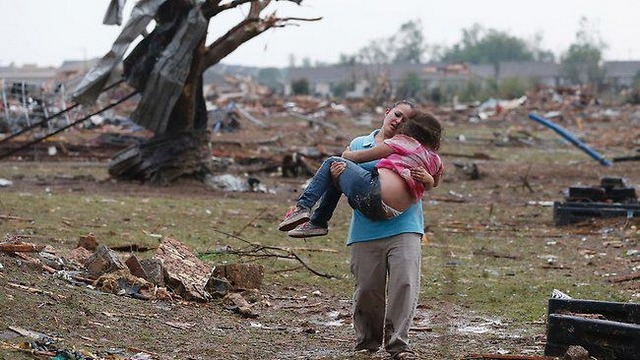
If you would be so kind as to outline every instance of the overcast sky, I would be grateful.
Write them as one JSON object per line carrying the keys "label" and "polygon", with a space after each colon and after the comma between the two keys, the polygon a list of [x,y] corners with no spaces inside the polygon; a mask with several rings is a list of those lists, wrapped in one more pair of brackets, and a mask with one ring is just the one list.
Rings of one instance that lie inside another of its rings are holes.
{"label": "overcast sky", "polygon": [[[297,26],[269,30],[243,45],[222,62],[229,64],[284,67],[288,65],[292,53],[299,63],[304,57],[314,61],[336,62],[341,54],[354,54],[373,40],[390,37],[407,21],[421,19],[426,43],[448,46],[460,41],[462,31],[477,23],[485,27],[507,32],[522,39],[531,40],[537,33],[542,36],[541,48],[552,50],[557,56],[574,41],[581,17],[586,17],[608,46],[604,53],[605,60],[640,60],[640,41],[637,36],[640,0],[538,0],[530,2],[499,0],[463,0],[453,1],[403,0],[303,0],[301,7],[287,1],[273,2],[270,6],[279,16],[324,17],[319,22],[302,22]],[[102,19],[110,0],[0,0],[0,15],[2,27],[0,34],[0,66],[31,64],[58,66],[65,60],[79,60],[100,57],[106,53],[122,27],[102,25]],[[214,17],[209,29],[209,42],[243,15],[247,8],[228,11],[224,18]],[[125,23],[136,0],[128,0],[124,12]]]}

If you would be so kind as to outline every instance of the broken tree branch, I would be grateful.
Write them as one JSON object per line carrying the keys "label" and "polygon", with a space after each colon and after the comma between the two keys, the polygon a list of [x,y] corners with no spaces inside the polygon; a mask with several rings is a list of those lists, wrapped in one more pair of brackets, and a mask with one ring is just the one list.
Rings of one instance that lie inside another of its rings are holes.
{"label": "broken tree branch", "polygon": [[52,293],[52,292],[32,287],[25,286],[23,285],[10,282],[6,283],[13,287],[27,291],[33,293],[46,295],[57,301],[58,300],[65,299],[66,297],[62,295]]}
{"label": "broken tree branch", "polygon": [[236,231],[235,230],[233,234],[236,236],[239,236],[246,228],[253,224],[254,221],[264,214],[265,211],[266,213],[267,208],[264,208],[255,216],[240,229]]}
{"label": "broken tree branch", "polygon": [[52,274],[56,272],[56,270],[49,266],[43,263],[38,259],[35,259],[25,254],[23,254],[19,252],[18,252],[14,254],[23,260],[27,261],[27,262],[35,264],[37,266],[41,267],[42,269],[50,274]]}
{"label": "broken tree branch", "polygon": [[278,18],[272,14],[265,18],[253,17],[255,18],[248,17],[239,23],[217,39],[212,44],[208,46],[207,50],[203,57],[204,68],[210,67],[216,64],[222,59],[228,55],[241,45],[265,31],[273,27],[285,27],[289,21],[316,21],[322,18]]}
{"label": "broken tree branch", "polygon": [[621,275],[609,278],[607,281],[612,283],[616,283],[634,280],[640,278],[640,272],[637,272],[625,275]]}
{"label": "broken tree branch", "polygon": [[0,215],[0,219],[3,220],[9,220],[26,221],[28,222],[35,221],[31,218],[27,218],[15,216],[7,215]]}
{"label": "broken tree branch", "polygon": [[272,257],[286,259],[292,259],[297,261],[309,271],[318,276],[329,278],[338,278],[334,275],[323,273],[312,268],[294,252],[289,249],[271,246],[267,246],[251,242],[236,235],[216,229],[212,229],[216,232],[236,239],[246,243],[252,247],[248,250],[231,250],[228,252],[241,256],[264,257]]}

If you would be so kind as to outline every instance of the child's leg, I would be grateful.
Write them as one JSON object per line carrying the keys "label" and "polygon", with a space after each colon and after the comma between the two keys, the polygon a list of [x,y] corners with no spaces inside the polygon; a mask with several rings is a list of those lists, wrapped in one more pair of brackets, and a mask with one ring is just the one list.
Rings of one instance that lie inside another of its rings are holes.
{"label": "child's leg", "polygon": [[330,169],[331,164],[335,161],[347,161],[339,157],[332,156],[323,162],[323,163],[316,172],[309,184],[298,199],[297,206],[308,209],[311,209],[322,196],[330,189],[334,187],[332,181]]}
{"label": "child's leg", "polygon": [[328,228],[328,223],[332,216],[336,208],[340,198],[342,194],[335,186],[331,186],[325,193],[321,198],[317,206],[314,210],[310,217],[310,222],[316,225],[324,228]]}
{"label": "child's leg", "polygon": [[[292,230],[299,225],[310,220],[309,211],[324,194],[329,190],[334,188],[332,181],[330,169],[331,165],[334,161],[344,161],[338,157],[331,157],[325,160],[314,176],[309,184],[299,198],[296,204],[296,209],[288,213],[283,221],[279,224],[278,229],[281,231],[288,231]],[[338,193],[336,199],[330,201],[336,201],[335,205],[328,204],[323,208],[331,213],[321,213],[323,218],[327,215],[327,218],[318,220],[326,224],[337,204],[340,194]],[[324,225],[325,228],[329,226]]]}
{"label": "child's leg", "polygon": [[380,185],[377,170],[371,172],[364,169],[355,163],[345,160],[347,165],[338,180],[340,190],[347,198],[351,207],[358,210],[371,219],[377,220],[386,218],[381,207],[382,202],[380,189]]}

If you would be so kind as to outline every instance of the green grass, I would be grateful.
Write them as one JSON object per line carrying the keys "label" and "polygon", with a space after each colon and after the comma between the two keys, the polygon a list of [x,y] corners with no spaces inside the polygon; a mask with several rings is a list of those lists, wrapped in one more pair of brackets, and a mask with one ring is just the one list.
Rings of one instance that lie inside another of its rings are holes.
{"label": "green grass", "polygon": [[[197,197],[164,195],[160,193],[136,195],[114,193],[93,195],[83,191],[47,191],[47,184],[28,192],[0,189],[0,214],[33,220],[0,220],[0,235],[27,235],[58,248],[74,248],[80,236],[93,232],[100,243],[108,246],[131,244],[153,247],[165,236],[179,239],[210,265],[238,262],[257,262],[265,266],[265,282],[283,287],[310,288],[345,299],[350,298],[353,285],[349,270],[349,255],[345,243],[350,211],[346,203],[340,205],[333,219],[329,236],[306,241],[288,238],[274,227],[291,204],[268,194],[259,197],[225,196],[216,195]],[[423,275],[421,304],[448,303],[484,316],[497,317],[516,324],[544,320],[549,296],[554,287],[579,298],[619,301],[630,301],[631,292],[603,286],[603,280],[588,267],[576,251],[585,235],[575,235],[553,227],[548,208],[525,207],[527,199],[552,200],[557,198],[561,187],[545,183],[552,175],[541,173],[529,179],[538,192],[530,193],[519,185],[519,173],[492,174],[490,165],[481,164],[481,171],[488,172],[489,181],[475,182],[458,178],[453,180],[445,179],[432,195],[445,196],[452,192],[465,195],[465,203],[425,203],[425,217],[429,232],[429,242],[423,249]],[[584,153],[567,145],[513,148],[489,145],[485,143],[450,143],[442,150],[461,153],[487,152],[500,163],[536,164],[540,173],[550,158],[553,163],[591,162]],[[15,180],[59,177],[88,176],[100,181],[107,178],[104,164],[15,163],[0,167],[0,177]],[[315,270],[333,275],[333,279],[316,276],[291,259],[234,255],[222,249],[247,250],[250,243],[292,250]],[[570,270],[544,269],[545,259],[540,256],[548,253],[572,261]],[[517,255],[518,259],[488,256],[477,253],[483,250]],[[566,246],[549,248],[545,245],[548,239],[561,240]],[[595,242],[601,242],[599,234],[586,235]],[[487,136],[491,134],[477,132],[474,136]],[[455,173],[450,163],[447,171]],[[150,251],[139,256],[152,256]]]}

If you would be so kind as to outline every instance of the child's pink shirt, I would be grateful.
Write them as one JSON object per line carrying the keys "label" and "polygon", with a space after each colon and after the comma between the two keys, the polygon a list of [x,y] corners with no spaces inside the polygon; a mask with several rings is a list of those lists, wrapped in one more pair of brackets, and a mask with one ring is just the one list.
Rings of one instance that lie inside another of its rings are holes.
{"label": "child's pink shirt", "polygon": [[443,171],[443,165],[440,156],[435,152],[426,148],[415,139],[402,134],[398,134],[389,139],[384,140],[384,143],[391,147],[394,151],[394,153],[382,159],[377,163],[376,167],[391,169],[400,175],[408,184],[414,200],[422,199],[425,189],[423,183],[415,181],[411,176],[410,169],[414,167],[424,167],[430,175],[435,176],[442,175]]}

